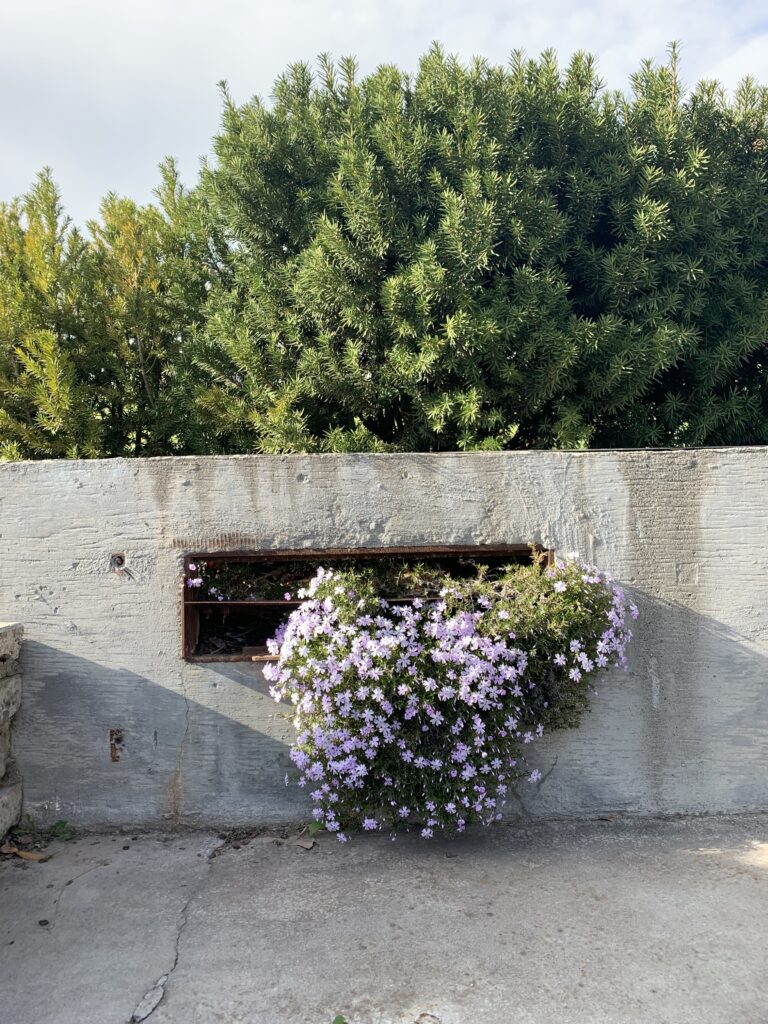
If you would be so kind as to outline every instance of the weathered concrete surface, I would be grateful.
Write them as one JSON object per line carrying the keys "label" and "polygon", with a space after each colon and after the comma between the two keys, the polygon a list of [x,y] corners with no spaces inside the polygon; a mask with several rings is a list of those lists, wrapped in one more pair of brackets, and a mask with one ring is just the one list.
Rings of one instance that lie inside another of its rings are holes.
{"label": "weathered concrete surface", "polygon": [[54,855],[47,863],[26,863],[13,857],[0,861],[0,983],[2,1019],[18,1024],[126,1024],[148,988],[173,963],[181,916],[189,899],[210,871],[205,854],[216,845],[209,836],[153,837],[114,834],[88,837],[74,842],[53,844],[46,850]]}
{"label": "weathered concrete surface", "polygon": [[768,816],[739,818],[555,823],[503,828],[451,844],[360,836],[344,848],[326,835],[312,852],[265,837],[207,860],[211,836],[87,838],[71,844],[55,844],[53,860],[43,865],[0,864],[0,959],[4,1017],[15,1024],[126,1024],[148,991],[163,997],[147,1020],[155,1024],[329,1024],[341,1012],[353,1024],[423,1024],[428,1013],[443,1024],[765,1024],[768,993]]}
{"label": "weathered concrete surface", "polygon": [[[44,823],[63,818],[81,824],[186,822],[203,824],[272,821],[307,815],[301,795],[282,786],[291,727],[268,696],[258,668],[245,665],[186,665],[180,660],[180,577],[185,552],[394,545],[541,542],[562,552],[578,551],[612,572],[632,590],[641,608],[629,674],[603,677],[592,713],[578,731],[546,738],[534,756],[548,781],[523,795],[526,814],[587,815],[602,810],[648,813],[768,809],[768,448],[682,451],[546,452],[429,455],[241,457],[0,464],[0,610],[25,624],[25,698],[15,731],[15,751],[24,777],[26,810]],[[125,739],[118,763],[110,760],[109,729],[121,728]],[[112,553],[125,554],[125,572],[109,571]]]}

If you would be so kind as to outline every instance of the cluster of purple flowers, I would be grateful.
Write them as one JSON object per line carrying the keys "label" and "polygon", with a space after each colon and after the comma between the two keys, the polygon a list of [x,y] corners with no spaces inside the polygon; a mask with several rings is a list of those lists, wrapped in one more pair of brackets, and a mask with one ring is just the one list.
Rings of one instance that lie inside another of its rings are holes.
{"label": "cluster of purple flowers", "polygon": [[[279,660],[265,669],[274,699],[293,703],[297,735],[290,755],[299,773],[298,785],[310,791],[314,819],[344,842],[350,829],[392,831],[416,821],[424,839],[439,831],[460,832],[473,820],[488,824],[500,818],[511,785],[524,776],[536,783],[541,773],[526,768],[524,748],[543,735],[550,721],[557,725],[556,708],[546,695],[584,693],[588,676],[600,668],[626,664],[625,649],[631,635],[626,616],[637,612],[610,578],[593,567],[560,561],[547,571],[511,569],[497,581],[448,581],[438,600],[391,604],[377,597],[369,582],[351,572],[335,573],[320,568],[307,589],[299,592],[302,602],[268,646]],[[535,643],[528,634],[527,608],[535,607]],[[542,606],[551,625],[549,636],[542,633]],[[574,621],[579,635],[567,624]]]}
{"label": "cluster of purple flowers", "polygon": [[188,575],[185,580],[186,588],[199,590],[204,587],[208,597],[213,598],[219,601],[223,601],[227,599],[229,595],[222,593],[213,583],[210,578],[211,572],[209,564],[205,562],[198,564],[190,562],[187,567]]}

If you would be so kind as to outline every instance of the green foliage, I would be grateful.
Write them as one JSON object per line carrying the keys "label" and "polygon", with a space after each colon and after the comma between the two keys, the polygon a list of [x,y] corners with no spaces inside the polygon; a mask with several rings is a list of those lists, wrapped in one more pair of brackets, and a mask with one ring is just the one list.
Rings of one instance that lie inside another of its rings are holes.
{"label": "green foliage", "polygon": [[[185,584],[203,597],[230,600],[281,600],[289,591],[293,596],[301,588],[307,587],[317,572],[317,561],[313,559],[288,562],[248,561],[239,562],[228,558],[222,560],[212,559],[189,564]],[[353,571],[367,580],[380,597],[421,597],[437,595],[445,583],[445,569],[436,564],[428,565],[397,557],[376,559],[369,566],[362,566],[357,558],[332,558],[324,561],[326,567],[338,571]],[[475,576],[476,562],[468,558],[457,561],[466,575]]]}
{"label": "green foliage", "polygon": [[173,164],[165,164],[157,205],[144,207],[110,195],[85,236],[66,221],[51,177],[45,172],[27,196],[0,209],[0,454],[7,458],[211,452],[321,452],[768,443],[768,91],[747,77],[732,98],[715,82],[702,82],[688,93],[681,85],[676,47],[665,65],[642,64],[627,96],[604,89],[591,57],[579,53],[562,69],[551,51],[532,61],[515,52],[504,68],[477,59],[466,65],[434,46],[411,77],[389,64],[361,78],[352,59],[293,65],[277,82],[271,104],[256,99],[238,106],[225,91],[223,119],[211,161],[190,193],[181,188]]}
{"label": "green foliage", "polygon": [[76,837],[76,830],[65,819],[58,820],[49,826],[41,826],[29,815],[25,815],[20,823],[9,831],[15,841],[31,843],[37,845],[42,845],[54,840],[69,842]]}
{"label": "green foliage", "polygon": [[182,341],[200,317],[206,271],[189,256],[195,237],[189,197],[179,186],[172,163],[163,167],[163,183],[158,192],[159,206],[142,207],[110,194],[102,203],[100,220],[90,223],[88,239],[64,215],[59,194],[48,171],[42,173],[27,196],[0,208],[0,458],[83,457],[171,453],[179,448],[179,425],[187,416],[171,393]]}
{"label": "green foliage", "polygon": [[604,92],[591,58],[578,54],[563,72],[550,52],[535,62],[515,54],[505,70],[478,60],[466,67],[434,46],[411,79],[389,66],[360,81],[351,62],[321,62],[318,76],[296,65],[278,82],[273,105],[228,103],[213,165],[200,183],[229,247],[230,278],[213,290],[206,326],[189,353],[197,369],[196,399],[210,415],[210,450],[318,451],[696,444],[765,441],[766,435],[767,246],[766,92],[747,80],[731,102],[710,82],[686,96],[679,83],[676,50],[664,68],[645,63],[633,80],[632,98]]}
{"label": "green foliage", "polygon": [[75,838],[76,833],[74,828],[65,820],[58,820],[48,828],[47,832],[51,839],[56,839],[62,841],[70,841]]}

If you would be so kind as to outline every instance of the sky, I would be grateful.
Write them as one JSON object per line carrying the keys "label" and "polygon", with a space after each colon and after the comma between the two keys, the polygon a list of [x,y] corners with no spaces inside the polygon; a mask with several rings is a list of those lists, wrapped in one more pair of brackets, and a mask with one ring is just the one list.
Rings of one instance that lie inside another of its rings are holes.
{"label": "sky", "polygon": [[358,56],[362,73],[388,62],[413,71],[420,57],[435,39],[461,57],[481,56],[502,64],[517,47],[533,56],[551,46],[565,62],[573,51],[584,49],[598,56],[600,72],[610,88],[624,88],[643,57],[663,60],[670,40],[682,42],[682,74],[687,85],[715,76],[731,89],[748,73],[768,83],[768,16],[761,0],[600,0],[587,4],[555,0],[277,0],[0,0],[0,201],[24,192],[42,166],[51,165],[69,213],[80,223],[97,214],[100,198],[110,190],[149,202],[158,180],[157,165],[166,154],[177,158],[185,181],[191,185],[219,124],[221,105],[217,84],[224,78],[238,103],[258,94],[268,98],[275,78],[293,60],[313,61],[319,53]]}

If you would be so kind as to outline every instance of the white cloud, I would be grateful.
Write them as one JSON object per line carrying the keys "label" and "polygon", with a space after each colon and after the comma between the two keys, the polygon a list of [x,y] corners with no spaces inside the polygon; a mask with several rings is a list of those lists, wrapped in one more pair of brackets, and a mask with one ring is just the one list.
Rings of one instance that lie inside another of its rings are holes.
{"label": "white cloud", "polygon": [[109,188],[146,200],[157,180],[156,164],[167,152],[179,158],[185,176],[191,180],[218,124],[220,105],[215,83],[226,77],[236,99],[269,94],[274,79],[291,60],[311,60],[321,51],[359,56],[363,71],[389,61],[411,70],[433,39],[465,57],[478,53],[502,63],[514,47],[534,54],[553,46],[565,60],[577,48],[598,54],[602,74],[611,87],[623,87],[643,57],[662,58],[669,40],[683,39],[683,74],[688,83],[714,74],[732,87],[747,71],[768,79],[768,38],[758,2],[670,0],[602,0],[588,5],[555,0],[533,3],[520,0],[334,0],[285,0],[280,4],[251,0],[132,0],[129,4],[97,0],[3,0],[0,9],[0,198],[23,192],[40,166],[52,164],[73,215],[80,220],[95,213],[99,199]]}
{"label": "white cloud", "polygon": [[732,85],[736,83],[747,74],[751,74],[763,83],[768,82],[768,31],[749,39],[742,45],[729,52],[724,53],[716,59],[706,73],[707,77],[716,78]]}

